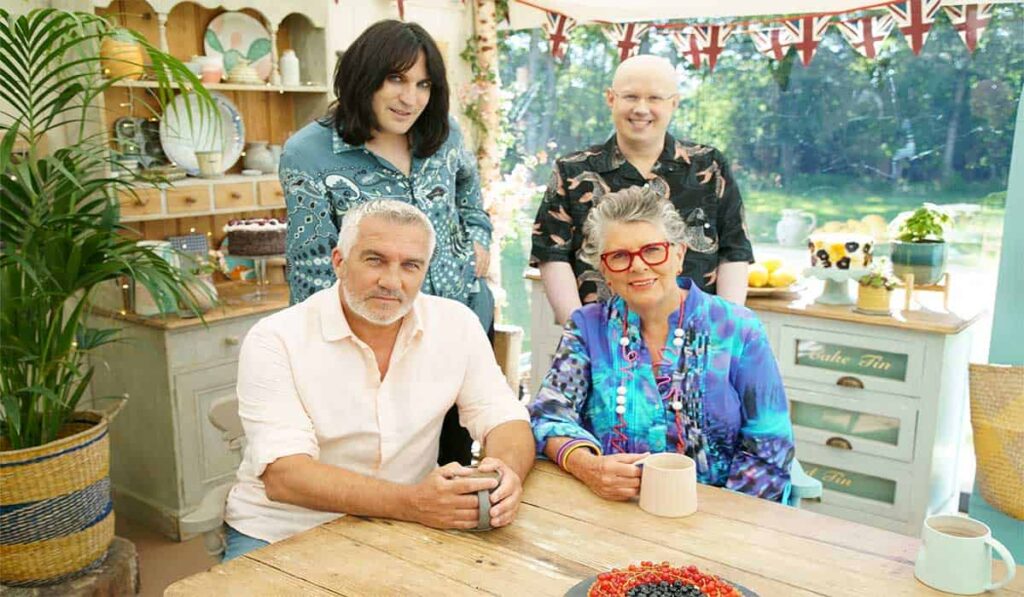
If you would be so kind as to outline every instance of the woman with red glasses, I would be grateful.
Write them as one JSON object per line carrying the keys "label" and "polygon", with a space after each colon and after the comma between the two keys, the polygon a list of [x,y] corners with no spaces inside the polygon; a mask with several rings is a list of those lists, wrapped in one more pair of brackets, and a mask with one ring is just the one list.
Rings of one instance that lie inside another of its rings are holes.
{"label": "woman with red glasses", "polygon": [[690,229],[671,205],[646,188],[633,187],[607,195],[588,215],[580,257],[598,269],[615,294],[609,301],[586,305],[572,313],[550,368],[530,409],[538,451],[589,486],[598,496],[621,501],[639,495],[640,469],[634,463],[651,452],[682,452],[696,460],[698,481],[779,502],[789,498],[789,469],[793,454],[793,436],[782,381],[763,326],[752,311],[700,290],[689,278],[679,278],[689,239],[702,232]]}

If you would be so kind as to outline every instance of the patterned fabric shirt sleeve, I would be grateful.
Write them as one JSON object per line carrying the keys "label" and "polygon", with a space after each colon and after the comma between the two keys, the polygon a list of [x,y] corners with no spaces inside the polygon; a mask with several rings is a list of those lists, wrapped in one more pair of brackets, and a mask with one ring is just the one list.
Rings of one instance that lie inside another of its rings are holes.
{"label": "patterned fabric shirt sleeve", "polygon": [[533,229],[530,264],[535,266],[547,262],[572,262],[571,251],[575,229],[569,210],[569,199],[564,186],[562,162],[556,161],[549,184],[538,209]]}
{"label": "patterned fabric shirt sleeve", "polygon": [[730,465],[726,488],[774,501],[785,501],[790,490],[790,467],[794,451],[793,436],[786,397],[778,367],[762,324],[755,320],[745,333],[731,368],[731,382],[737,391],[742,405],[742,425],[739,432],[738,447]]}
{"label": "patterned fabric shirt sleeve", "polygon": [[463,224],[470,239],[486,248],[490,249],[491,237],[493,227],[489,215],[484,209],[481,191],[480,180],[475,158],[465,146],[461,132],[455,121],[451,118],[451,133],[459,149],[458,169],[456,173],[455,190],[456,205]]}
{"label": "patterned fabric shirt sleeve", "polygon": [[314,179],[314,172],[308,169],[313,164],[303,159],[302,147],[286,144],[279,166],[279,176],[285,196],[288,224],[286,240],[286,253],[291,304],[298,304],[321,288],[310,284],[314,280],[334,281],[334,274],[330,259],[331,252],[337,241],[337,227],[332,218],[333,209]]}
{"label": "patterned fabric shirt sleeve", "polygon": [[577,311],[566,324],[550,368],[542,383],[537,395],[529,407],[531,422],[536,442],[537,455],[543,455],[548,437],[564,437],[586,439],[597,445],[602,445],[595,436],[584,428],[582,416],[591,387],[591,364],[585,339],[576,321]]}
{"label": "patterned fabric shirt sleeve", "polygon": [[720,262],[744,262],[753,263],[754,259],[752,247],[746,226],[744,206],[739,188],[731,173],[727,160],[715,149],[715,160],[724,189],[718,205],[717,224],[719,240],[718,258]]}

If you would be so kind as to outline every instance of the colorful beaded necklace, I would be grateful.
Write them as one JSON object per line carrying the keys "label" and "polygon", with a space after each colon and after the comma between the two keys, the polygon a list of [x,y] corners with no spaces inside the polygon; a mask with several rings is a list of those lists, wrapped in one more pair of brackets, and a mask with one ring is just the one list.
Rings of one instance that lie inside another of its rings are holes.
{"label": "colorful beaded necklace", "polygon": [[[708,468],[706,436],[703,431],[705,420],[703,404],[705,371],[708,337],[707,332],[699,332],[693,323],[683,329],[685,299],[681,298],[670,348],[666,346],[659,354],[657,362],[651,362],[659,394],[663,394],[666,409],[674,413],[676,428],[676,452],[690,455],[696,461],[699,473],[706,473]],[[631,346],[628,324],[628,307],[622,316],[622,334],[619,339],[621,355],[626,364],[620,371],[620,381],[617,387],[615,411],[619,421],[612,430],[610,445],[611,453],[624,453],[628,444],[625,421],[627,384],[635,378],[634,371],[640,352]],[[666,361],[666,353],[669,359],[675,358],[676,366],[670,375],[659,374],[659,365]]]}

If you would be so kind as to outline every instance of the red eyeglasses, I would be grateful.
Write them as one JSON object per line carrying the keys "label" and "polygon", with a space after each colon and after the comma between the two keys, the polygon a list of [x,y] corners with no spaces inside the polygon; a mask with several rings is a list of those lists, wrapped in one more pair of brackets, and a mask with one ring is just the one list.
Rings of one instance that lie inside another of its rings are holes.
{"label": "red eyeglasses", "polygon": [[634,252],[623,249],[602,253],[600,257],[602,262],[610,271],[618,273],[632,268],[634,258],[638,257],[649,266],[660,265],[668,261],[670,242],[664,241],[644,245]]}

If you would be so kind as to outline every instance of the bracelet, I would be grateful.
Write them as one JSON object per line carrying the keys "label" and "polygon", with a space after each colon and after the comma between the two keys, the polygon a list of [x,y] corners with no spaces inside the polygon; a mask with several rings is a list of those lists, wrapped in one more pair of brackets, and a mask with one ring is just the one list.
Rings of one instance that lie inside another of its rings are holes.
{"label": "bracelet", "polygon": [[577,439],[567,442],[562,447],[555,458],[558,465],[562,470],[566,470],[566,464],[571,454],[578,449],[583,448],[590,450],[594,455],[600,455],[601,451],[599,447],[589,440],[583,439]]}

